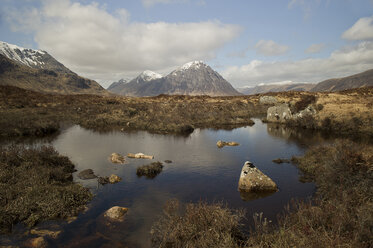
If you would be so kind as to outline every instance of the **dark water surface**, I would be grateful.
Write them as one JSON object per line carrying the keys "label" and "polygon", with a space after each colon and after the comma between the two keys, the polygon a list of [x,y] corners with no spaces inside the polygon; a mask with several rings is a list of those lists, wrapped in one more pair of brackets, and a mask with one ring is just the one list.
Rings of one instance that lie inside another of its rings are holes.
{"label": "dark water surface", "polygon": [[[300,183],[298,169],[293,164],[276,164],[271,161],[277,158],[289,158],[294,155],[302,155],[308,146],[324,141],[317,135],[291,131],[279,126],[270,126],[255,119],[255,126],[229,130],[195,130],[189,137],[150,134],[146,132],[128,133],[115,132],[103,134],[97,133],[75,126],[65,130],[51,143],[60,153],[69,157],[79,171],[73,176],[76,181],[90,188],[95,195],[86,212],[79,215],[78,219],[70,224],[63,224],[63,234],[55,241],[51,241],[53,246],[62,247],[150,247],[150,227],[162,212],[162,207],[168,199],[177,198],[183,203],[196,202],[203,200],[209,202],[222,201],[232,208],[244,208],[247,214],[247,229],[252,223],[252,217],[255,212],[263,212],[264,216],[276,222],[276,217],[293,198],[302,199],[311,197],[315,190],[314,183]],[[248,159],[278,184],[279,191],[267,197],[249,201],[243,201],[237,189],[238,181],[242,166]],[[111,185],[99,186],[96,180],[80,180],[76,174],[83,169],[93,169],[96,175],[103,176],[115,174],[123,178],[122,182]],[[137,167],[150,162],[172,160],[171,164],[164,163],[163,171],[153,179],[139,178],[136,174]],[[103,218],[102,214],[112,206],[122,206],[130,209],[124,222],[107,225]],[[154,160],[134,159],[126,159],[126,164],[113,164],[107,159],[113,151],[123,155],[140,152],[155,156]],[[240,146],[219,148],[215,145],[218,140],[239,142]]]}

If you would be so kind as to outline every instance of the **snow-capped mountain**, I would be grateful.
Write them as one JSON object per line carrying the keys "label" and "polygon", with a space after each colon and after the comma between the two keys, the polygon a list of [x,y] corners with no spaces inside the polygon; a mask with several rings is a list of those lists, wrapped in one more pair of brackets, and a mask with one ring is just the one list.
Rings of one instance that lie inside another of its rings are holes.
{"label": "snow-capped mountain", "polygon": [[218,73],[202,61],[192,61],[181,66],[163,78],[159,73],[156,77],[153,74],[153,79],[147,81],[143,80],[142,74],[128,83],[119,85],[115,83],[116,87],[109,87],[111,92],[122,95],[131,96],[155,96],[161,94],[197,95],[209,95],[213,96],[230,95],[239,95],[239,93]]}
{"label": "snow-capped mountain", "polygon": [[0,41],[0,53],[6,57],[20,64],[28,66],[34,68],[51,70],[60,72],[69,73],[73,73],[62,64],[56,60],[50,55],[45,51],[26,48]]}
{"label": "snow-capped mountain", "polygon": [[117,82],[113,82],[107,89],[109,91],[116,94],[123,95],[130,95],[128,96],[136,95],[137,88],[141,87],[142,85],[164,77],[160,74],[156,73],[152,71],[146,70],[139,75],[135,78],[131,80],[122,79]]}
{"label": "snow-capped mountain", "polygon": [[139,75],[139,79],[140,78],[144,81],[148,82],[153,80],[158,79],[164,77],[160,74],[156,73],[152,71],[147,70],[143,72]]}
{"label": "snow-capped mountain", "polygon": [[107,91],[95,81],[81,77],[67,68],[56,60],[45,51],[24,48],[4,42],[0,41],[0,85],[9,85],[40,92],[47,92],[69,94],[107,94]]}

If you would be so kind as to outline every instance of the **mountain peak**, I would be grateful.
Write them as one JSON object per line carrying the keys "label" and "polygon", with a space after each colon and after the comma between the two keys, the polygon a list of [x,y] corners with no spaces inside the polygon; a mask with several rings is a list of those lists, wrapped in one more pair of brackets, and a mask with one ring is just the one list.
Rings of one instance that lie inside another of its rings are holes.
{"label": "mountain peak", "polygon": [[0,41],[0,54],[17,63],[23,65],[34,68],[51,70],[66,73],[74,73],[71,71],[45,51],[26,48]]}
{"label": "mountain peak", "polygon": [[199,69],[201,67],[207,67],[207,65],[202,61],[191,61],[193,62],[189,62],[180,67],[175,71],[178,71],[187,70],[191,68],[195,69]]}
{"label": "mountain peak", "polygon": [[161,78],[163,77],[162,75],[149,70],[146,70],[140,74],[139,77],[140,77],[145,81],[149,81]]}
{"label": "mountain peak", "polygon": [[0,41],[0,54],[2,54],[7,57],[18,62],[19,63],[26,65],[30,67],[34,67],[40,65],[44,63],[41,58],[41,57],[47,53],[43,51],[25,48],[15,45]]}

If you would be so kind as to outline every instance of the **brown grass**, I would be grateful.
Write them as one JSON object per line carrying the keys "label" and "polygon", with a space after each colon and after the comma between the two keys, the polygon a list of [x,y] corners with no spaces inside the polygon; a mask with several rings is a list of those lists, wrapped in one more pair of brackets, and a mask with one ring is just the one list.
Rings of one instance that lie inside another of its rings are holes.
{"label": "brown grass", "polygon": [[156,97],[133,98],[127,97],[115,97],[88,95],[54,95],[38,93],[8,86],[0,86],[0,115],[5,118],[0,119],[0,136],[12,136],[45,135],[57,130],[62,122],[78,124],[84,127],[99,131],[120,130],[124,131],[145,130],[156,133],[190,133],[195,128],[219,128],[252,125],[251,117],[265,114],[267,109],[263,106],[258,106],[254,103],[258,97],[250,97],[246,96],[230,97],[186,96],[171,96],[163,95]]}
{"label": "brown grass", "polygon": [[61,218],[66,218],[75,215],[84,208],[86,203],[91,199],[91,194],[88,190],[77,184],[73,183],[72,173],[74,172],[74,166],[68,158],[60,155],[51,147],[43,147],[36,149],[28,149],[22,146],[12,146],[7,148],[0,148],[0,232],[6,232],[11,231],[13,225],[19,222],[22,222],[31,227],[40,221],[45,220]]}
{"label": "brown grass", "polygon": [[335,144],[311,148],[304,157],[296,159],[302,172],[304,178],[315,181],[318,187],[317,193],[313,204],[302,202],[293,202],[286,214],[280,220],[278,229],[264,232],[255,232],[248,241],[248,247],[372,247],[373,227],[373,194],[372,190],[373,184],[373,150],[372,146],[359,145],[348,141],[340,141]]}
{"label": "brown grass", "polygon": [[235,211],[230,209],[219,203],[210,205],[204,202],[200,202],[195,204],[187,204],[183,212],[177,200],[170,200],[165,206],[164,211],[164,215],[153,225],[151,230],[152,240],[152,247],[198,247],[202,248],[217,247],[236,247],[243,242],[243,236],[239,229],[240,225],[239,223],[244,215],[242,211]]}

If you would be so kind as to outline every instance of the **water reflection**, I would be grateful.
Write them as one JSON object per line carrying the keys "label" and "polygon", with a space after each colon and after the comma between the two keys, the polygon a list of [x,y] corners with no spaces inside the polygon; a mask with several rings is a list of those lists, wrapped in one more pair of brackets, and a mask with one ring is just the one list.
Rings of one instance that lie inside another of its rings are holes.
{"label": "water reflection", "polygon": [[277,192],[273,192],[275,191],[269,192],[249,192],[241,191],[240,189],[240,196],[243,201],[250,201],[262,198],[267,197]]}

